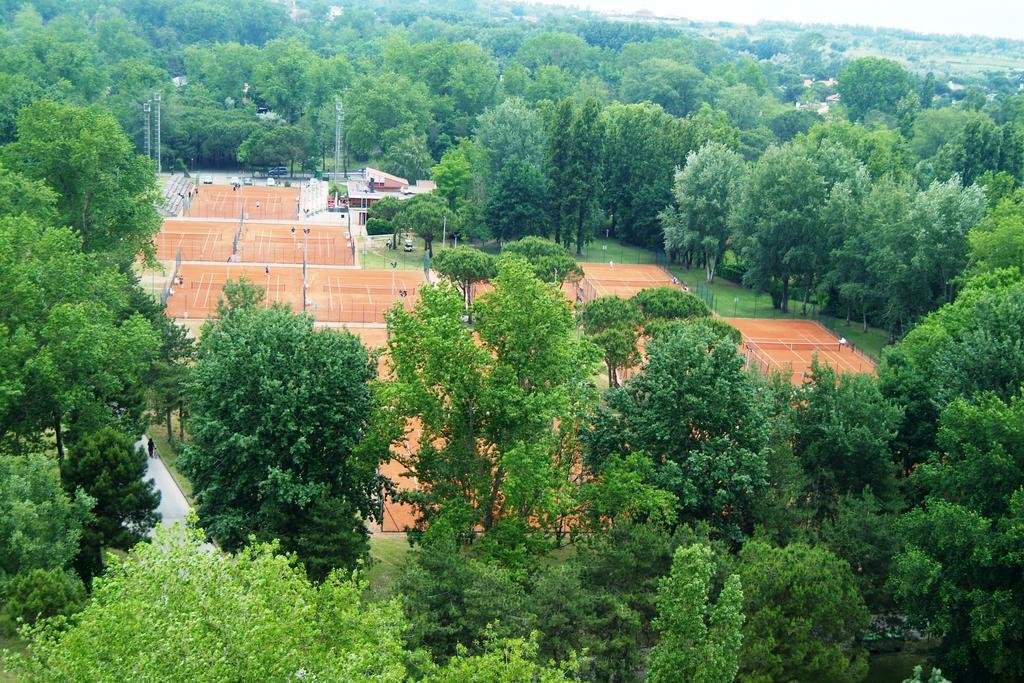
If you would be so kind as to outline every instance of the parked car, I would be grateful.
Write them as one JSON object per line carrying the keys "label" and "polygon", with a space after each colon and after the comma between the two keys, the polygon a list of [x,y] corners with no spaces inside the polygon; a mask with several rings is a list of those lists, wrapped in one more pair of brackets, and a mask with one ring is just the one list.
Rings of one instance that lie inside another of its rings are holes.
{"label": "parked car", "polygon": [[244,179],[243,177],[243,184],[246,186],[252,186],[253,184],[253,178],[249,177],[245,177]]}
{"label": "parked car", "polygon": [[204,175],[202,181],[203,184],[208,185],[213,184],[214,180],[212,175]]}
{"label": "parked car", "polygon": [[412,252],[414,248],[413,240],[410,238],[406,238],[404,242],[403,248],[405,252]]}
{"label": "parked car", "polygon": [[269,176],[266,180],[266,186],[268,187],[272,187],[276,186],[276,182],[274,178]]}
{"label": "parked car", "polygon": [[287,167],[281,166],[269,168],[267,175],[271,177],[283,177],[288,175],[288,171]]}
{"label": "parked car", "polygon": [[241,180],[238,176],[234,176],[229,179],[229,182],[232,186],[237,187],[241,186]]}

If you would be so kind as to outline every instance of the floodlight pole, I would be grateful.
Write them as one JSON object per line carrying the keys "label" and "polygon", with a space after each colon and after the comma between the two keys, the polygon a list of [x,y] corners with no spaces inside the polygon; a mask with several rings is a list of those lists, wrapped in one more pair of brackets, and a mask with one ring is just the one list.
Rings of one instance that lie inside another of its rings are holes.
{"label": "floodlight pole", "polygon": [[335,101],[335,144],[334,167],[334,178],[337,183],[338,177],[337,173],[342,161],[342,141],[344,129],[344,112],[342,100],[339,96]]}
{"label": "floodlight pole", "polygon": [[308,248],[308,238],[311,228],[305,227],[303,228],[304,240],[303,267],[302,271],[303,279],[302,285],[303,307],[304,313],[307,309],[307,270]]}
{"label": "floodlight pole", "polygon": [[161,129],[161,92],[156,92],[154,98],[156,107],[155,130],[155,141],[157,165],[157,175],[159,176],[162,171]]}
{"label": "floodlight pole", "polygon": [[153,106],[149,99],[142,103],[142,111],[145,115],[145,159],[153,159],[153,142],[152,138],[153,134]]}

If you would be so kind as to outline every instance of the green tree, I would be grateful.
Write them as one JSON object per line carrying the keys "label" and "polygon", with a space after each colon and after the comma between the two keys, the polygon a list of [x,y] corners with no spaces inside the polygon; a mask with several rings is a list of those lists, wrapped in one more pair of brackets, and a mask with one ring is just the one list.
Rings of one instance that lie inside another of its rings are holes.
{"label": "green tree", "polygon": [[725,251],[732,225],[730,220],[738,201],[744,173],[744,164],[740,155],[720,144],[712,142],[687,156],[685,167],[676,173],[673,191],[678,212],[667,211],[662,214],[665,250],[671,253],[681,253],[693,247],[702,252],[707,282],[713,282],[717,265]]}
{"label": "green tree", "polygon": [[659,324],[674,320],[694,320],[711,317],[711,311],[704,301],[693,295],[682,291],[677,287],[663,286],[643,289],[633,296],[633,300],[645,319],[645,330],[649,335]]}
{"label": "green tree", "polygon": [[858,591],[848,564],[823,548],[795,542],[779,549],[759,540],[752,540],[745,544],[739,555],[738,572],[742,580],[745,621],[738,679],[743,683],[766,683],[770,681],[861,681],[868,672],[865,653],[855,643],[869,623],[869,614]]}
{"label": "green tree", "polygon": [[675,116],[685,116],[696,110],[699,104],[699,90],[704,79],[702,72],[692,65],[661,58],[652,58],[624,70],[621,77],[621,92],[623,101],[636,103],[647,101],[661,106],[669,113]]}
{"label": "green tree", "polygon": [[484,214],[491,234],[500,241],[516,240],[529,236],[548,236],[551,227],[545,219],[545,183],[543,175],[539,168],[524,161],[513,159],[504,163],[491,183],[489,199],[484,209]]}
{"label": "green tree", "polygon": [[538,647],[535,638],[529,640],[519,639],[489,640],[487,652],[471,655],[460,649],[443,669],[427,678],[430,683],[458,683],[469,680],[493,683],[508,681],[533,681],[537,683],[560,683],[575,680],[576,663],[572,660],[562,665],[544,664],[538,663]]}
{"label": "green tree", "polygon": [[955,301],[926,316],[899,344],[884,355],[880,369],[880,377],[883,393],[907,408],[895,444],[895,451],[902,455],[906,472],[925,459],[934,448],[939,414],[952,400],[989,391],[1007,400],[1016,395],[1024,381],[1024,356],[1021,352],[1021,331],[1024,327],[1024,282],[1016,269],[994,271],[974,277],[967,281]]}
{"label": "green tree", "polygon": [[534,275],[542,281],[560,284],[564,281],[582,278],[583,274],[582,269],[568,251],[557,243],[540,237],[529,236],[504,245],[503,253],[521,256],[529,262],[533,269]]}
{"label": "green tree", "polygon": [[603,187],[601,193],[601,203],[606,214],[611,217],[611,232],[624,241],[649,248],[660,248],[664,244],[658,213],[672,201],[672,186],[674,170],[689,149],[691,142],[688,122],[671,116],[660,107],[649,103],[626,105],[616,103],[606,107],[602,115],[604,126],[604,142]]}
{"label": "green tree", "polygon": [[752,169],[745,184],[735,223],[737,243],[741,246],[743,259],[748,268],[743,281],[758,290],[771,292],[774,306],[788,313],[789,290],[793,275],[802,272],[801,251],[814,243],[818,219],[825,197],[825,184],[812,160],[791,143],[781,148],[770,148]]}
{"label": "green tree", "polygon": [[494,179],[506,164],[514,161],[535,168],[541,168],[544,162],[547,137],[542,117],[538,112],[530,108],[522,99],[513,97],[507,99],[480,115],[476,129],[475,140],[485,152],[490,178]]}
{"label": "green tree", "polygon": [[899,531],[906,542],[906,550],[896,557],[892,579],[898,603],[915,623],[942,637],[938,660],[956,681],[1013,681],[1024,675],[1024,642],[1020,626],[1024,621],[1020,577],[1024,571],[1024,559],[1019,552],[1024,531],[1024,402],[1015,391],[1013,397],[1006,401],[989,392],[951,402],[941,414],[935,452],[915,471],[914,480],[926,497],[923,503],[900,519]]}
{"label": "green tree", "polygon": [[412,135],[393,141],[387,148],[383,161],[383,170],[405,178],[412,182],[421,179],[426,179],[430,171],[434,161],[427,146],[425,135]]}
{"label": "green tree", "polygon": [[[602,533],[597,533],[579,543],[577,564],[583,595],[582,610],[584,617],[572,630],[570,641],[588,650],[590,666],[597,680],[637,681],[647,665],[647,653],[657,640],[657,632],[653,625],[657,613],[657,588],[671,568],[674,543],[665,526],[661,524],[621,520]],[[545,625],[560,614],[573,597],[571,590],[563,590],[550,598]]]}
{"label": "green tree", "polygon": [[73,614],[83,606],[86,600],[86,591],[81,579],[72,572],[61,569],[47,569],[37,568],[16,575],[0,589],[0,635],[14,636],[21,626],[34,624],[41,619]]}
{"label": "green tree", "polygon": [[[260,539],[279,539],[286,550],[296,552],[313,578],[320,579],[333,567],[351,567],[367,551],[365,522],[378,509],[376,459],[356,448],[364,431],[371,402],[368,383],[375,373],[363,346],[351,333],[314,329],[312,319],[279,307],[264,308],[253,301],[248,289],[229,292],[230,305],[222,307],[220,321],[209,323],[204,331],[190,385],[190,441],[180,461],[191,477],[200,515],[213,538],[227,549],[239,549],[251,534]],[[311,532],[330,534],[334,542],[325,546],[310,543]]]}
{"label": "green tree", "polygon": [[913,86],[910,76],[903,66],[892,60],[875,57],[864,57],[853,60],[838,76],[838,89],[843,103],[846,107],[852,120],[861,120],[872,110],[895,115],[900,100],[911,91]]}
{"label": "green tree", "polygon": [[736,677],[739,665],[744,617],[742,610],[744,599],[740,579],[735,574],[728,577],[713,607],[709,604],[714,566],[711,548],[701,545],[677,548],[674,556],[670,575],[660,583],[658,591],[659,616],[653,623],[662,633],[662,639],[651,650],[649,678],[652,682],[685,680],[697,683],[731,683]]}
{"label": "green tree", "polygon": [[976,186],[965,186],[955,177],[943,183],[935,181],[916,196],[910,217],[913,227],[918,230],[918,236],[916,259],[923,271],[922,276],[930,291],[935,306],[953,301],[956,290],[955,278],[966,268],[969,248],[968,239],[969,231],[984,217],[986,206],[984,191]]}
{"label": "green tree", "polygon": [[109,253],[122,268],[127,268],[139,254],[152,252],[152,240],[159,229],[160,219],[155,209],[157,191],[151,162],[135,152],[133,146],[112,115],[98,107],[82,108],[41,100],[21,110],[18,120],[18,139],[0,151],[4,164],[31,179],[44,181],[59,197],[57,204],[59,223],[73,228],[81,238],[81,247],[84,251]]}
{"label": "green tree", "polygon": [[1024,263],[1024,191],[1018,190],[1015,194],[1001,201],[980,221],[969,231],[970,257],[974,270],[978,272],[989,270],[1019,266]]}
{"label": "green tree", "polygon": [[463,246],[441,251],[434,260],[432,264],[433,269],[440,275],[453,283],[463,295],[466,310],[469,311],[472,305],[474,291],[477,284],[489,280],[497,274],[497,265],[493,256],[472,247]]}
{"label": "green tree", "polygon": [[901,408],[883,396],[876,381],[868,375],[857,373],[838,375],[830,365],[819,362],[816,355],[812,361],[810,376],[796,392],[794,421],[796,432],[793,448],[809,477],[809,495],[813,505],[824,515],[832,510],[841,495],[861,492],[867,486],[883,501],[890,502],[896,495],[896,468],[891,458],[890,447],[902,415]]}
{"label": "green tree", "polygon": [[393,454],[420,483],[418,490],[401,493],[418,509],[417,527],[430,535],[464,535],[478,528],[484,536],[474,544],[481,551],[504,559],[510,566],[521,565],[546,547],[573,504],[570,475],[578,461],[574,445],[583,407],[593,397],[585,382],[601,355],[589,342],[577,340],[570,305],[554,286],[540,282],[520,258],[501,258],[493,291],[478,297],[473,308],[475,326],[471,331],[463,322],[464,308],[461,295],[448,284],[426,289],[412,312],[397,308],[389,315],[391,372],[388,381],[379,386],[382,409],[376,414],[381,454],[392,443],[405,441],[405,420],[418,418],[421,430],[416,452]]}
{"label": "green tree", "polygon": [[103,562],[101,554],[103,547],[127,550],[145,538],[160,519],[156,512],[160,499],[152,480],[144,480],[147,468],[145,451],[136,448],[131,438],[108,426],[86,437],[70,449],[69,455],[61,464],[61,477],[65,489],[70,492],[81,490],[95,500],[91,518],[86,524],[76,565],[83,578],[90,578],[100,572]]}
{"label": "green tree", "polygon": [[[614,441],[598,450],[614,453],[644,452],[656,466],[654,483],[677,496],[681,521],[708,519],[717,531],[730,538],[740,538],[749,520],[748,512],[754,500],[768,486],[766,454],[768,433],[763,407],[733,341],[700,326],[680,325],[665,330],[646,345],[647,361],[620,389],[606,397],[613,413],[600,414],[592,430],[598,434],[605,430]],[[600,462],[610,453],[590,451],[589,457]]]}
{"label": "green tree", "polygon": [[394,223],[398,225],[402,231],[414,234],[424,239],[427,255],[433,257],[432,245],[434,240],[441,237],[445,228],[454,232],[457,228],[457,215],[450,211],[444,199],[432,193],[416,195],[410,199],[403,201],[394,219]]}
{"label": "green tree", "polygon": [[[600,191],[600,181],[603,171],[603,125],[600,117],[601,111],[599,103],[591,97],[583,105],[575,117],[570,132],[571,138],[569,171],[572,181],[566,199],[570,212],[565,215],[574,229],[577,256],[582,255],[584,244],[593,238],[593,221],[598,207],[595,197]],[[568,233],[564,239],[567,246],[570,241]]]}
{"label": "green tree", "polygon": [[582,192],[575,189],[583,182],[575,173],[573,166],[573,149],[572,128],[575,116],[571,100],[565,99],[559,103],[549,123],[545,164],[547,180],[547,190],[548,202],[547,213],[553,228],[554,243],[561,245],[566,241],[563,230],[572,218],[574,210],[573,196]]}
{"label": "green tree", "polygon": [[327,680],[406,681],[402,636],[403,622],[398,604],[388,601],[364,603],[359,596],[365,585],[336,573],[317,586],[310,582],[302,569],[272,546],[254,545],[229,558],[203,548],[202,532],[158,529],[154,543],[138,545],[126,559],[114,561],[102,580],[97,580],[90,602],[71,624],[58,620],[41,624],[31,630],[29,655],[7,659],[17,673],[35,681],[132,679],[165,679],[169,674],[195,681],[268,680],[307,676]]}
{"label": "green tree", "polygon": [[314,54],[296,38],[273,40],[264,45],[259,56],[253,63],[253,84],[257,92],[271,109],[282,116],[288,124],[296,124],[309,103],[310,93],[309,73],[314,60]]}
{"label": "green tree", "polygon": [[144,305],[138,306],[140,313],[144,314],[159,331],[161,344],[157,358],[152,364],[143,384],[149,388],[150,403],[157,415],[163,414],[168,442],[173,442],[172,417],[173,411],[178,411],[179,429],[183,429],[186,400],[186,387],[192,362],[195,356],[195,343],[184,325],[180,325],[170,318],[149,298],[143,298]]}
{"label": "green tree", "polygon": [[12,577],[35,569],[62,570],[69,567],[78,551],[83,526],[95,501],[82,491],[76,491],[73,496],[67,495],[61,487],[57,468],[52,459],[41,455],[13,456],[0,454],[0,594]]}
{"label": "green tree", "polygon": [[395,197],[386,196],[373,203],[369,208],[366,229],[368,235],[375,235],[392,234],[392,247],[397,245],[398,233],[403,229],[397,219],[398,214],[402,208],[402,200]]}
{"label": "green tree", "polygon": [[376,73],[371,76],[365,76],[347,91],[345,103],[346,121],[346,138],[349,148],[359,157],[366,157],[381,149],[385,149],[393,142],[411,135],[417,135],[425,132],[431,119],[428,93],[422,83],[413,83],[406,77],[383,73]]}
{"label": "green tree", "polygon": [[639,359],[639,338],[641,315],[635,301],[614,296],[596,298],[588,303],[580,310],[579,316],[583,329],[604,352],[604,359],[608,374],[609,387],[615,388],[619,386],[619,371],[634,366]]}
{"label": "green tree", "polygon": [[461,143],[446,150],[441,159],[431,170],[431,178],[437,185],[437,193],[447,201],[449,208],[456,210],[460,204],[473,198],[474,190],[474,181],[471,143]]}
{"label": "green tree", "polygon": [[828,143],[833,143],[832,153],[835,153],[835,143],[841,145],[866,167],[873,179],[889,177],[899,180],[909,177],[913,164],[911,150],[899,131],[878,124],[870,128],[845,121],[832,121],[815,125],[802,140],[806,150],[813,156],[819,156],[822,151],[828,153]]}
{"label": "green tree", "polygon": [[46,228],[24,215],[19,218],[0,218],[0,321],[0,438],[21,453],[49,429],[59,458],[63,458],[65,442],[116,421],[133,431],[140,426],[145,397],[135,392],[157,350],[158,342],[148,321],[131,310],[129,282],[98,253],[83,253],[81,237],[69,229]]}
{"label": "green tree", "polygon": [[978,113],[966,118],[954,136],[940,148],[935,159],[935,170],[937,179],[944,180],[957,175],[966,186],[971,184],[986,171],[1008,170],[1001,167],[1001,158],[1003,135],[999,127],[986,115]]}
{"label": "green tree", "polygon": [[201,82],[209,91],[213,99],[223,103],[226,99],[241,100],[245,83],[253,83],[253,73],[256,63],[261,60],[260,49],[254,45],[243,45],[236,42],[220,42],[206,47],[195,45],[184,47],[184,61],[185,71],[190,81]]}
{"label": "green tree", "polygon": [[250,168],[266,167],[286,163],[293,173],[295,161],[304,162],[308,155],[309,140],[305,131],[298,126],[282,125],[266,129],[255,130],[238,148],[238,160]]}
{"label": "green tree", "polygon": [[888,584],[892,574],[893,558],[903,545],[896,526],[897,516],[886,509],[870,490],[866,489],[860,493],[841,496],[835,504],[833,516],[823,521],[819,531],[820,538],[836,556],[850,564],[860,591],[872,613],[891,611],[894,605],[892,588]]}
{"label": "green tree", "polygon": [[32,180],[7,168],[0,164],[0,216],[26,216],[35,219],[44,224],[56,224],[57,213],[56,208],[58,196],[41,180]]}
{"label": "green tree", "polygon": [[413,646],[426,648],[437,661],[445,661],[464,648],[476,655],[484,649],[484,636],[513,637],[527,635],[522,627],[526,620],[526,594],[516,572],[498,562],[475,557],[457,544],[453,538],[438,538],[427,543],[401,571],[398,580],[399,592],[405,597],[404,608],[410,626],[408,638]]}

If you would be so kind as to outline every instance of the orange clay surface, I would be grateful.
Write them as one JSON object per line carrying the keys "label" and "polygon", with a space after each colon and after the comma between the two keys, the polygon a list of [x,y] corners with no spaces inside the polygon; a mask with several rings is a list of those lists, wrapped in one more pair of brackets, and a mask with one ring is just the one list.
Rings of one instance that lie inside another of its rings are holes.
{"label": "orange clay surface", "polygon": [[585,276],[583,287],[587,291],[588,285],[593,288],[592,296],[583,296],[586,300],[597,297],[615,295],[625,298],[631,297],[641,290],[655,287],[672,285],[671,276],[656,265],[593,263],[583,263],[582,266]]}
{"label": "orange clay surface", "polygon": [[[418,299],[419,289],[424,283],[424,276],[419,271],[375,271],[325,267],[308,267],[307,272],[306,310],[319,322],[383,323],[385,314],[397,301],[409,308]],[[169,297],[166,312],[171,317],[189,319],[214,317],[225,283],[243,277],[265,289],[265,301],[269,304],[282,303],[297,311],[303,310],[303,282],[302,267],[298,265],[205,264],[183,263],[177,273],[183,282],[172,287],[174,293]],[[404,289],[406,296],[400,296]]]}
{"label": "orange clay surface", "polygon": [[[238,259],[243,262],[266,264],[302,264],[305,251],[307,265],[354,265],[353,250],[345,228],[339,226],[303,225],[297,223],[293,226],[278,224],[244,221],[238,248]],[[304,227],[309,229],[309,236],[304,235],[302,231]]]}
{"label": "orange clay surface", "polygon": [[192,197],[186,216],[196,218],[232,218],[237,220],[244,212],[247,220],[293,220],[298,218],[298,208],[299,188],[243,186],[236,190],[224,185],[199,185],[197,194]]}
{"label": "orange clay surface", "polygon": [[[810,372],[812,360],[816,353],[820,362],[826,362],[840,373],[853,372],[875,373],[875,364],[871,359],[848,346],[841,345],[838,338],[816,322],[803,320],[725,318],[726,322],[741,331],[743,339],[739,350],[749,363],[758,367],[764,372],[775,370],[789,375],[793,384],[800,385]],[[800,348],[790,349],[782,347],[779,342],[786,343],[821,345],[815,349]]]}
{"label": "orange clay surface", "polygon": [[164,221],[161,231],[156,238],[157,258],[167,260],[175,259],[177,251],[181,251],[183,260],[226,261],[232,254],[233,240],[237,227],[237,221],[223,220],[193,220],[169,219]]}

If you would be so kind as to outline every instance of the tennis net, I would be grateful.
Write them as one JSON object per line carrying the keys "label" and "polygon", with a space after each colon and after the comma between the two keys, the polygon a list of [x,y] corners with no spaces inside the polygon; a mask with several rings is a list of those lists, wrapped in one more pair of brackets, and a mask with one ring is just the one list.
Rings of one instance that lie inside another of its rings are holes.
{"label": "tennis net", "polygon": [[752,350],[773,350],[777,349],[794,351],[811,350],[818,350],[837,351],[842,350],[843,344],[837,340],[832,342],[824,341],[797,341],[775,340],[744,340],[743,344],[745,348]]}

